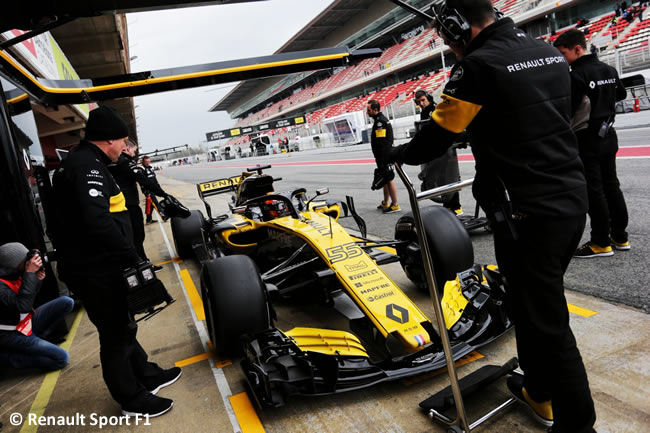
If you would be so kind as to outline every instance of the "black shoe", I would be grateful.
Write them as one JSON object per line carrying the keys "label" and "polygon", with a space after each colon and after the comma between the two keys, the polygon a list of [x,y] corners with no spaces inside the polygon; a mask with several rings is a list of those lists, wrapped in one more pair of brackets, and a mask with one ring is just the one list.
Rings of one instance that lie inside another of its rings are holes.
{"label": "black shoe", "polygon": [[150,393],[155,395],[159,390],[176,382],[180,378],[182,373],[181,368],[177,367],[173,367],[163,371],[151,381],[152,382],[144,386],[150,391]]}
{"label": "black shoe", "polygon": [[147,223],[145,224],[150,224],[158,222],[157,220],[153,219],[145,222]]}
{"label": "black shoe", "polygon": [[161,266],[157,265],[153,265],[152,268],[154,272],[158,272],[162,270],[164,268]]}
{"label": "black shoe", "polygon": [[613,256],[614,254],[612,247],[609,245],[603,247],[591,242],[587,242],[579,247],[574,254],[573,257],[580,258],[587,258],[602,257]]}
{"label": "black shoe", "polygon": [[523,377],[519,375],[509,376],[507,380],[507,385],[510,391],[516,399],[530,408],[534,417],[538,422],[547,427],[551,427],[553,424],[553,416],[551,402],[550,400],[543,402],[537,402],[531,398],[523,385]]}
{"label": "black shoe", "polygon": [[129,416],[137,416],[153,418],[161,415],[172,409],[173,401],[169,399],[158,397],[152,394],[147,394],[130,404],[129,404],[122,407],[122,415]]}

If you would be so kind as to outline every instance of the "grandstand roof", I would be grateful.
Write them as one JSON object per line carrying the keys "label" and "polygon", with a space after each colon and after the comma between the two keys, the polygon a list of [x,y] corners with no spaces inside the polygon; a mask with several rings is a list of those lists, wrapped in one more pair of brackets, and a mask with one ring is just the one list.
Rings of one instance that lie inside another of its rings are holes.
{"label": "grandstand roof", "polygon": [[[342,27],[355,16],[359,13],[367,11],[369,7],[377,2],[377,0],[335,0],[324,10],[307,24],[294,36],[275,52],[275,54],[295,51],[308,50],[314,48],[327,37]],[[263,80],[248,80],[240,83],[210,109],[209,111],[219,111],[226,110],[234,103],[240,100],[257,86]]]}

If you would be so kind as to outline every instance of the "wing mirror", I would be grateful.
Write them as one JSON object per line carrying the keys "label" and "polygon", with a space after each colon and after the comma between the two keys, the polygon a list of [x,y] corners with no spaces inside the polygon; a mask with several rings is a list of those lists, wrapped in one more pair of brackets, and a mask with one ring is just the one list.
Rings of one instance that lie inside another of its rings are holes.
{"label": "wing mirror", "polygon": [[313,200],[322,195],[328,194],[329,192],[329,188],[321,188],[316,190],[316,195],[309,200],[306,205],[306,208],[309,209],[309,205]]}

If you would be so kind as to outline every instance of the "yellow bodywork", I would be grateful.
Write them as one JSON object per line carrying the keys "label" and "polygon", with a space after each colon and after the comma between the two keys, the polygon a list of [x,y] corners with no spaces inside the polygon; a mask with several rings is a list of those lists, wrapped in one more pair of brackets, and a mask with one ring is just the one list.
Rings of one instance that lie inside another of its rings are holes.
{"label": "yellow bodywork", "polygon": [[[401,341],[407,352],[414,352],[431,342],[431,337],[421,324],[430,321],[425,315],[382,270],[368,254],[356,244],[356,240],[336,221],[341,213],[340,204],[329,206],[325,201],[315,201],[309,204],[309,211],[300,212],[300,219],[289,216],[280,217],[264,222],[250,219],[241,214],[233,214],[227,222],[232,227],[220,230],[219,235],[234,253],[250,254],[257,248],[257,244],[251,241],[254,237],[238,239],[238,235],[243,235],[267,227],[287,233],[302,239],[329,265],[352,299],[385,338],[392,334]],[[296,328],[286,334],[294,339],[301,348],[329,354],[337,353],[364,356],[368,356],[356,336],[346,332],[307,328]],[[444,295],[441,302],[446,325],[449,330],[461,317],[468,302],[462,293],[458,279],[446,283]],[[240,185],[244,176],[207,182],[198,186],[204,192]]]}
{"label": "yellow bodywork", "polygon": [[457,279],[445,283],[443,298],[441,300],[441,306],[447,329],[450,329],[461,317],[468,302],[462,293],[459,280]]}
{"label": "yellow bodywork", "polygon": [[238,244],[234,242],[235,235],[257,230],[264,227],[271,227],[301,238],[313,248],[336,274],[337,278],[347,290],[352,299],[385,338],[391,333],[400,340],[408,352],[414,352],[431,341],[430,336],[420,323],[430,321],[425,315],[357,244],[347,231],[334,220],[321,212],[327,208],[316,206],[317,211],[309,211],[301,212],[302,219],[297,219],[290,216],[282,217],[265,222],[254,221],[236,213],[230,218],[233,227],[220,232],[221,239],[236,253],[248,253],[255,248],[256,244]]}
{"label": "yellow bodywork", "polygon": [[[445,284],[443,297],[441,300],[441,306],[447,329],[451,329],[461,317],[469,300],[462,294],[461,285],[457,276],[455,280],[447,281]],[[497,265],[488,265],[483,268],[491,270],[498,270]],[[487,284],[487,280],[484,276],[480,284]]]}
{"label": "yellow bodywork", "polygon": [[356,356],[369,357],[360,340],[353,334],[345,331],[311,328],[297,327],[283,333],[292,339],[299,348],[304,351],[308,351],[317,352],[329,355]]}
{"label": "yellow bodywork", "polygon": [[279,218],[268,223],[282,230],[293,233],[306,241],[324,260],[329,262],[331,268],[357,305],[367,316],[384,337],[394,333],[395,337],[401,340],[407,351],[413,352],[430,342],[430,336],[420,323],[430,321],[424,314],[357,244],[344,228],[335,221],[330,221],[329,217],[318,212],[303,212],[304,220],[300,220],[289,217]]}

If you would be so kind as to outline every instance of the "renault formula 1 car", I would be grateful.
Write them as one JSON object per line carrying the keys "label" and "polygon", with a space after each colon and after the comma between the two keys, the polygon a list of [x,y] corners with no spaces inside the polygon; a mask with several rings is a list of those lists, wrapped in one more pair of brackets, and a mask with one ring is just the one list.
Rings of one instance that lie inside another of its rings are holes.
{"label": "renault formula 1 car", "polygon": [[[407,275],[419,287],[427,287],[412,217],[406,214],[397,222],[395,240],[376,243],[366,238],[365,222],[356,212],[351,196],[345,202],[322,199],[328,190],[323,188],[310,198],[304,188],[282,191],[273,190],[273,177],[262,172],[270,166],[247,169],[241,176],[200,183],[197,188],[208,215],[193,209],[190,218],[173,218],[172,229],[177,251],[182,258],[196,257],[202,262],[201,289],[208,331],[217,353],[245,354],[241,365],[258,402],[265,406],[282,406],[291,395],[319,395],[348,391],[437,369],[446,365],[439,337],[431,321],[379,266],[399,260]],[[455,360],[503,335],[511,326],[503,305],[503,286],[497,268],[474,265],[471,242],[465,229],[452,213],[441,207],[430,207],[422,210],[439,287],[444,287],[442,305]],[[349,330],[338,330],[301,327],[285,330],[275,329],[273,303],[292,297],[317,301],[340,312],[349,320]],[[229,213],[213,217],[207,197],[222,193],[233,193]],[[347,217],[353,218],[359,227],[360,236],[353,236],[338,221]],[[392,246],[398,254],[382,251]]]}

